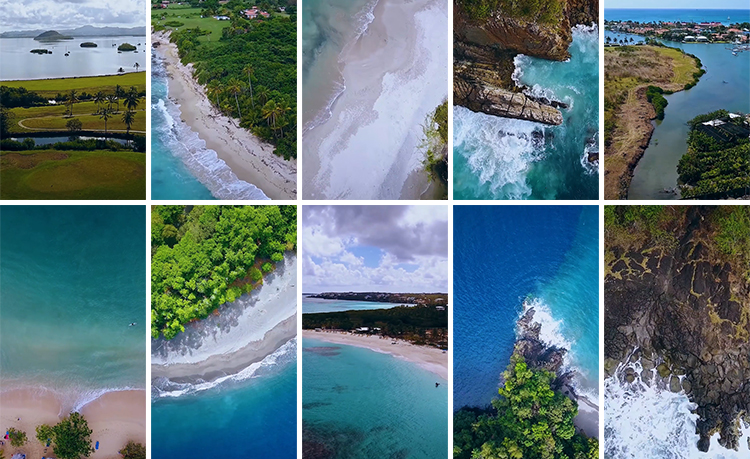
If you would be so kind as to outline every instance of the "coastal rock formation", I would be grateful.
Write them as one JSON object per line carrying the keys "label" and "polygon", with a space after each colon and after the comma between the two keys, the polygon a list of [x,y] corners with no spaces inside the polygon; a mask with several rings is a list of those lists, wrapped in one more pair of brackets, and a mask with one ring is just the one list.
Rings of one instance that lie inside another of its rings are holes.
{"label": "coastal rock formation", "polygon": [[565,356],[569,350],[555,346],[549,346],[541,341],[540,335],[541,331],[541,323],[533,321],[535,312],[534,308],[529,308],[517,322],[517,339],[514,346],[514,354],[522,355],[529,368],[546,370],[557,375],[555,381],[551,384],[551,388],[564,394],[573,400],[577,400],[572,382],[574,375],[572,371],[564,371],[563,366]]}
{"label": "coastal rock formation", "polygon": [[697,406],[699,443],[698,449],[707,451],[712,433],[720,433],[719,444],[735,450],[738,446],[737,417],[750,412],[750,303],[750,289],[745,272],[727,261],[716,249],[708,222],[714,209],[706,207],[691,207],[685,211],[684,218],[674,223],[673,232],[678,237],[676,241],[656,240],[636,249],[627,249],[617,246],[608,247],[605,287],[605,370],[607,377],[621,377],[630,384],[636,378],[632,370],[614,373],[619,364],[640,360],[644,373],[656,370],[657,383],[674,392],[684,391]]}
{"label": "coastal rock formation", "polygon": [[520,119],[555,125],[562,124],[562,116],[553,102],[532,99],[518,94],[522,88],[518,88],[511,77],[514,69],[513,59],[516,55],[521,54],[559,61],[569,58],[568,48],[572,40],[572,27],[579,24],[589,25],[598,21],[598,0],[572,0],[565,3],[562,16],[559,22],[552,24],[544,24],[520,18],[509,17],[501,11],[493,11],[487,19],[473,21],[458,2],[454,2],[454,103],[467,107],[471,110],[504,117]]}

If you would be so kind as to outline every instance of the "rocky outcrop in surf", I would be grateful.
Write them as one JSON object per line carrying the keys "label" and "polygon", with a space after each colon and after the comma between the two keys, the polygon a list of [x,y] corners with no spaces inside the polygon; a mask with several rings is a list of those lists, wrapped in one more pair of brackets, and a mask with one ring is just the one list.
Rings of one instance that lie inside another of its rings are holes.
{"label": "rocky outcrop in surf", "polygon": [[[738,265],[716,248],[716,207],[689,207],[667,226],[639,247],[627,247],[608,238],[605,289],[605,371],[607,377],[618,377],[627,385],[640,378],[645,384],[657,384],[674,392],[684,392],[697,406],[698,421],[696,426],[700,439],[697,446],[702,451],[708,451],[711,435],[718,432],[720,436],[719,443],[726,448],[737,449],[739,440],[737,418],[750,414],[750,290],[746,266]],[[636,376],[633,366],[642,373]]]}
{"label": "rocky outcrop in surf", "polygon": [[505,117],[558,125],[562,123],[562,115],[557,108],[566,108],[558,102],[538,100],[519,93],[524,89],[518,88],[512,78],[514,66],[513,59],[519,54],[560,61],[570,58],[568,48],[572,40],[572,28],[579,24],[588,25],[598,22],[598,0],[569,0],[564,3],[559,21],[548,23],[509,16],[500,10],[492,11],[484,19],[474,19],[463,6],[463,1],[454,1],[454,103],[464,106],[474,111]]}

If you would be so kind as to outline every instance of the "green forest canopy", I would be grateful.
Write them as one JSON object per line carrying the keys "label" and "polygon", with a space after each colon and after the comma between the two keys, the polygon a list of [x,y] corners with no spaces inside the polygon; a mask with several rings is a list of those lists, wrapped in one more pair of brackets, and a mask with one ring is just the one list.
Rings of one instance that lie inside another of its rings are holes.
{"label": "green forest canopy", "polygon": [[162,335],[169,340],[184,329],[185,323],[206,317],[224,303],[231,302],[256,287],[262,279],[261,267],[266,263],[277,263],[283,260],[283,252],[296,250],[297,215],[295,206],[153,206],[152,211],[151,247],[152,257],[151,287],[152,337],[157,338]]}
{"label": "green forest canopy", "polygon": [[201,41],[200,37],[210,32],[199,27],[172,31],[170,40],[178,46],[182,62],[195,62],[195,74],[199,83],[207,85],[209,100],[225,114],[240,119],[240,125],[259,137],[276,145],[276,154],[287,159],[296,157],[296,102],[296,15],[288,16],[273,15],[268,19],[247,20],[238,9],[229,13],[232,22],[222,31],[222,37],[218,43]]}
{"label": "green forest canopy", "polygon": [[500,398],[492,400],[493,410],[486,411],[468,408],[463,408],[454,414],[454,459],[594,459],[599,457],[597,440],[576,432],[573,421],[578,412],[578,407],[572,400],[551,388],[555,375],[549,371],[529,369],[522,356],[515,354],[511,358],[511,362],[504,374],[505,385],[499,389]]}

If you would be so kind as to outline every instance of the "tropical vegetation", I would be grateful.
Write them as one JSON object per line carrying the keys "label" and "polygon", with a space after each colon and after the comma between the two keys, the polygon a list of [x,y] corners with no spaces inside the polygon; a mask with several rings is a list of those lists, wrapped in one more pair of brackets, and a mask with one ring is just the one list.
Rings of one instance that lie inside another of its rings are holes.
{"label": "tropical vegetation", "polygon": [[125,447],[118,452],[124,459],[146,459],[146,449],[144,445],[133,441],[129,441]]}
{"label": "tropical vegetation", "polygon": [[[731,117],[727,110],[719,110],[711,113],[700,115],[688,122],[690,129],[687,142],[688,146],[687,150],[678,163],[678,171],[682,198],[720,198],[745,196],[750,194],[750,128],[744,116]],[[715,120],[717,125],[706,125],[702,123]]]}
{"label": "tropical vegetation", "polygon": [[507,369],[503,374],[504,384],[499,390],[499,398],[493,400],[491,408],[487,410],[464,408],[454,413],[454,424],[453,455],[455,459],[594,459],[599,457],[597,440],[576,432],[573,421],[578,411],[577,405],[569,398],[551,388],[556,376],[551,372],[529,368],[521,355],[514,354]]}
{"label": "tropical vegetation", "polygon": [[27,436],[25,432],[12,427],[7,429],[7,433],[11,446],[16,447],[20,447],[24,445],[27,441]]}
{"label": "tropical vegetation", "polygon": [[554,24],[560,22],[565,4],[565,0],[526,0],[522,1],[512,0],[461,0],[460,4],[470,17],[477,20],[486,19],[492,14],[496,12],[506,17],[510,17],[522,19],[532,22],[537,22],[543,24]]}
{"label": "tropical vegetation", "polygon": [[58,459],[79,459],[82,457],[88,457],[95,451],[92,445],[91,434],[93,433],[89,426],[84,416],[76,412],[72,412],[53,427],[45,424],[39,425],[36,429],[36,437],[41,443],[46,444],[50,442],[54,452]]}
{"label": "tropical vegetation", "polygon": [[447,149],[448,133],[448,105],[446,100],[440,105],[433,112],[428,114],[422,127],[424,138],[420,146],[425,152],[425,157],[423,163],[426,172],[428,173],[430,180],[440,184],[442,189],[441,199],[447,199],[448,161]]}
{"label": "tropical vegetation", "polygon": [[296,206],[154,206],[151,215],[151,248],[152,258],[151,281],[151,331],[153,339],[162,336],[169,340],[182,331],[188,322],[206,317],[224,303],[229,303],[258,287],[262,283],[263,267],[266,263],[274,264],[282,261],[284,252],[296,250]]}
{"label": "tropical vegetation", "polygon": [[[198,82],[206,86],[209,99],[225,115],[238,119],[240,125],[259,137],[275,145],[275,153],[287,159],[296,157],[296,14],[270,12],[268,19],[261,16],[249,20],[243,11],[251,5],[240,2],[232,2],[224,6],[213,1],[204,3],[200,20],[190,20],[195,26],[176,27],[176,22],[168,20],[155,26],[156,30],[172,27],[170,40],[177,45],[182,63],[194,63],[194,75]],[[219,21],[211,16],[219,14],[229,17],[230,21]]]}
{"label": "tropical vegetation", "polygon": [[319,329],[353,331],[364,327],[368,328],[367,333],[373,333],[385,337],[403,339],[419,345],[430,345],[445,349],[448,345],[448,315],[447,308],[431,305],[401,306],[386,309],[366,310],[355,310],[335,312],[303,314],[302,324],[304,329]]}

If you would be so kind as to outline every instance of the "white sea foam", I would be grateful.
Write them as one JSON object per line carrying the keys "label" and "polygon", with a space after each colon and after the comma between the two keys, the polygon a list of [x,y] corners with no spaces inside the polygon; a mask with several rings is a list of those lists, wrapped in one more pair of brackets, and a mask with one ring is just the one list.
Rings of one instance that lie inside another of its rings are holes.
{"label": "white sea foam", "polygon": [[173,398],[217,388],[227,384],[236,383],[274,373],[281,366],[296,360],[297,339],[293,338],[266,357],[262,361],[253,363],[236,373],[223,376],[209,382],[201,381],[193,383],[179,383],[162,378],[153,383],[153,394],[157,397],[168,397]]}
{"label": "white sea foam", "polygon": [[[727,450],[718,444],[718,433],[712,437],[709,451],[705,453],[698,451],[697,444],[699,437],[696,431],[697,414],[693,413],[696,407],[684,392],[674,393],[660,380],[654,368],[647,374],[645,382],[640,375],[643,369],[640,360],[626,365],[620,364],[612,377],[605,379],[604,414],[605,457],[609,459],[637,459],[644,458],[667,459],[737,459],[750,457],[747,440],[750,436],[750,427],[740,422],[741,437],[739,451]],[[635,379],[633,383],[628,383],[622,377],[627,368],[633,368]]]}
{"label": "white sea foam", "polygon": [[[168,99],[159,99],[156,104],[151,105],[152,114],[157,111],[156,116],[160,116],[164,119],[164,123],[152,123],[154,134],[159,136],[172,154],[180,158],[192,175],[198,179],[211,193],[216,199],[239,200],[266,200],[270,199],[259,188],[254,185],[239,179],[225,162],[219,158],[215,151],[206,147],[206,143],[185,123],[175,121],[182,117],[178,106]],[[156,76],[164,73],[158,59],[152,60]]]}
{"label": "white sea foam", "polygon": [[463,107],[454,106],[454,148],[463,155],[472,171],[483,184],[488,184],[496,196],[502,189],[504,195],[511,199],[521,199],[528,198],[532,191],[526,182],[526,175],[533,163],[542,159],[544,155],[544,133],[547,128],[542,125],[533,122],[496,117],[481,113],[475,113]]}

